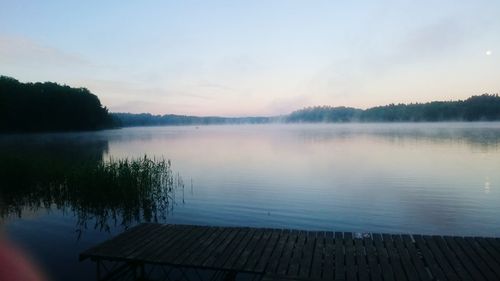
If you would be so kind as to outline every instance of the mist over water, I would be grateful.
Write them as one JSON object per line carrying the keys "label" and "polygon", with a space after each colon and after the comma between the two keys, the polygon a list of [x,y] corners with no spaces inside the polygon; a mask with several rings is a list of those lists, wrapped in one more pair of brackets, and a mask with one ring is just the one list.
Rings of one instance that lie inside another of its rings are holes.
{"label": "mist over water", "polygon": [[[176,191],[174,207],[161,222],[190,224],[296,228],[314,230],[495,236],[500,236],[500,127],[500,122],[487,123],[417,123],[369,124],[265,125],[190,126],[182,127],[142,127],[83,133],[16,135],[0,135],[2,158],[7,153],[24,154],[27,162],[43,154],[44,159],[67,157],[69,162],[78,162],[84,159],[114,159],[144,157],[171,159],[173,171],[182,177],[185,188]],[[77,256],[80,251],[122,231],[124,226],[110,221],[109,233],[93,227],[94,218],[88,217],[87,227],[79,237],[77,230],[79,216],[69,208],[64,210],[49,206],[44,208],[24,208],[20,214],[3,216],[3,225],[8,237],[29,251],[57,279],[63,279],[82,271],[81,279],[93,278],[94,269],[90,263],[77,263]],[[23,208],[23,201],[19,200],[19,207]],[[66,270],[56,271],[65,265]]]}

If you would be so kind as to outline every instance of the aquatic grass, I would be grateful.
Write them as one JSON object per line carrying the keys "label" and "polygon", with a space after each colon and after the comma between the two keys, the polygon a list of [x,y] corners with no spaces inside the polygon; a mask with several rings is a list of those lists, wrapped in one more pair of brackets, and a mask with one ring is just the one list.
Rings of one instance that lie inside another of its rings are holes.
{"label": "aquatic grass", "polygon": [[0,216],[4,217],[13,214],[20,216],[24,207],[33,210],[44,208],[49,210],[53,207],[63,211],[71,211],[75,213],[79,232],[87,228],[89,222],[94,222],[94,228],[105,230],[110,230],[110,223],[119,224],[125,227],[137,222],[164,220],[175,204],[175,189],[185,187],[179,174],[175,174],[172,170],[170,161],[163,158],[152,158],[145,156],[137,158],[132,158],[79,161],[75,162],[59,161],[52,159],[32,159],[28,161],[14,157],[9,159],[2,157],[0,164],[0,176],[5,184],[0,189]]}

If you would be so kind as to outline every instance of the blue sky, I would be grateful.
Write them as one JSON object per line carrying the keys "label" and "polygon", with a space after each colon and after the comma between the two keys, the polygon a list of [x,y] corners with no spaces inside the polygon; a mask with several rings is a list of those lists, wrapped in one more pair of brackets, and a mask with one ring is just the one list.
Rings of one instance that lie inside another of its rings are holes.
{"label": "blue sky", "polygon": [[18,1],[0,0],[0,74],[11,76],[22,81],[52,81],[73,86],[86,87],[99,96],[103,104],[114,111],[237,116],[282,114],[309,105],[353,106],[362,108],[389,103],[460,99],[476,94],[500,92],[500,1],[309,1],[303,0],[273,1]]}

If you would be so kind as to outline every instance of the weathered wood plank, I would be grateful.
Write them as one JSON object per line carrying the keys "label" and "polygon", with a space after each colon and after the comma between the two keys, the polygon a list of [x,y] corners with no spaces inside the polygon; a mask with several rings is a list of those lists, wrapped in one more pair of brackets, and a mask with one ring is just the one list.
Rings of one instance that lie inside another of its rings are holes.
{"label": "weathered wood plank", "polygon": [[221,270],[258,273],[277,280],[302,280],[306,281],[325,280],[369,280],[373,281],[394,280],[428,281],[433,280],[500,280],[500,240],[496,238],[406,235],[373,234],[369,237],[354,238],[352,233],[314,232],[304,231],[268,229],[175,225],[143,224],[126,231],[122,234],[81,253],[80,258],[101,259],[128,262],[167,264],[175,266],[207,268]]}
{"label": "weathered wood plank", "polygon": [[123,238],[121,235],[103,243],[102,247],[98,246],[92,255],[102,255],[116,257],[120,258],[124,258],[125,253],[134,250],[137,245],[134,242],[138,240],[143,240],[145,235],[146,236],[150,235],[151,233],[161,228],[157,225],[149,224],[149,226],[144,227],[138,226],[136,232],[132,233],[124,233]]}
{"label": "weathered wood plank", "polygon": [[389,260],[389,254],[383,243],[382,236],[381,234],[372,234],[372,238],[374,242],[378,255],[380,265],[382,269],[383,280],[395,280],[395,278],[393,270]]}
{"label": "weathered wood plank", "polygon": [[482,250],[478,250],[478,252],[483,253],[480,255],[487,255],[483,252],[485,252],[491,257],[491,261],[488,262],[490,266],[495,272],[498,276],[500,281],[500,252],[498,251],[487,242],[486,239],[482,238],[477,238],[473,241],[479,245],[477,246],[482,248]]}
{"label": "weathered wood plank", "polygon": [[491,246],[493,248],[497,251],[500,252],[500,243],[499,239],[491,238],[485,238],[485,239]]}
{"label": "weathered wood plank", "polygon": [[[322,276],[322,280],[334,280],[334,274],[336,270],[335,259],[335,245],[334,234],[331,232],[325,232],[323,238],[323,253]],[[345,280],[344,278],[336,280]],[[342,255],[343,257],[343,252]],[[342,270],[343,272],[343,267]]]}
{"label": "weathered wood plank", "polygon": [[217,260],[214,262],[213,267],[216,268],[222,268],[223,266],[226,262],[228,258],[232,255],[235,250],[240,244],[241,240],[247,236],[250,230],[249,228],[238,228],[238,233],[237,233],[235,238],[228,244],[226,250],[222,256]]}
{"label": "weathered wood plank", "polygon": [[[259,228],[250,240],[248,244],[243,250],[233,267],[234,268],[239,271],[245,271],[245,266],[251,255],[255,250],[259,242],[262,238],[265,232],[264,230],[260,229]],[[252,263],[256,263],[256,260],[253,260]]]}
{"label": "weathered wood plank", "polygon": [[433,236],[427,241],[429,245],[431,240],[436,242],[436,245],[440,248],[438,249],[434,248],[433,253],[434,250],[443,252],[444,259],[448,260],[451,266],[448,270],[456,272],[456,274],[460,280],[473,280],[472,278],[465,268],[464,268],[454,252],[452,251],[442,237],[438,236]]}
{"label": "weathered wood plank", "polygon": [[345,254],[343,234],[342,232],[337,232],[333,233],[329,232],[325,234],[325,266],[323,270],[323,279],[328,280],[346,280],[345,265]]}
{"label": "weathered wood plank", "polygon": [[197,241],[193,246],[191,252],[195,252],[199,253],[195,255],[191,254],[193,256],[191,260],[191,264],[202,267],[204,263],[213,252],[213,248],[217,245],[217,241],[219,241],[227,236],[229,232],[227,228],[223,228],[217,227],[211,233],[207,233],[197,240]]}
{"label": "weathered wood plank", "polygon": [[394,244],[396,248],[396,250],[400,258],[408,280],[413,281],[419,281],[419,276],[412,262],[409,254],[407,250],[404,245],[403,241],[400,235],[392,235],[392,239]]}
{"label": "weathered wood plank", "polygon": [[250,241],[257,231],[255,228],[251,228],[249,229],[248,230],[247,235],[242,239],[234,250],[232,254],[230,255],[225,263],[222,267],[224,269],[234,270],[238,270],[239,269],[234,267],[234,266],[237,262],[241,254],[247,246]]}
{"label": "weathered wood plank", "polygon": [[189,244],[189,247],[181,251],[177,255],[176,260],[178,264],[184,264],[188,263],[192,264],[199,263],[199,260],[203,260],[203,257],[199,256],[205,255],[208,250],[206,249],[216,243],[211,241],[218,239],[225,238],[227,235],[228,229],[223,229],[216,227],[206,227],[206,231],[198,231],[201,233],[197,236],[192,238],[192,240],[183,242],[183,244]]}
{"label": "weathered wood plank", "polygon": [[378,254],[374,245],[374,241],[371,236],[370,238],[365,237],[363,240],[364,245],[366,253],[366,257],[368,262],[369,272],[372,281],[381,281],[382,279],[382,272],[377,258]]}
{"label": "weathered wood plank", "polygon": [[394,245],[391,235],[387,234],[382,235],[385,246],[389,255],[390,262],[392,266],[393,271],[396,278],[396,280],[407,280],[400,258],[400,257]]}
{"label": "weathered wood plank", "polygon": [[323,232],[318,232],[315,234],[316,240],[315,238],[315,243],[314,250],[311,262],[311,268],[309,276],[313,279],[314,279],[318,280],[322,278],[322,274],[324,263],[324,252],[323,252],[325,247],[324,245],[325,233]]}
{"label": "weathered wood plank", "polygon": [[284,250],[287,243],[290,238],[290,231],[288,230],[283,230],[280,234],[280,236],[274,251],[273,252],[268,264],[267,265],[265,269],[265,271],[270,273],[273,274],[277,272],[279,264],[279,262]]}
{"label": "weathered wood plank", "polygon": [[469,261],[486,279],[487,280],[498,280],[498,279],[495,275],[489,268],[487,264],[481,259],[471,247],[464,239],[463,237],[446,237],[449,239],[453,239],[456,244],[460,247],[460,250],[464,251],[466,257]]}
{"label": "weathered wood plank", "polygon": [[310,273],[312,265],[312,261],[314,253],[316,241],[316,233],[312,232],[307,232],[306,240],[305,245],[303,249],[303,253],[302,257],[300,261],[300,268],[299,277],[304,278],[308,278],[310,275]]}
{"label": "weathered wood plank", "polygon": [[288,239],[279,262],[279,263],[276,274],[281,275],[287,275],[289,265],[292,255],[294,246],[297,240],[298,236],[298,231],[296,230],[292,230],[289,235],[289,239]]}
{"label": "weathered wood plank", "polygon": [[497,280],[500,280],[500,264],[497,263],[489,252],[480,245],[479,239],[475,239],[470,237],[466,237],[464,242],[465,242],[471,247],[473,251],[477,253],[482,260],[488,266],[488,270],[492,270],[494,273],[495,277],[493,277]]}
{"label": "weathered wood plank", "polygon": [[151,224],[142,224],[131,228],[125,231],[119,235],[101,243],[101,244],[90,248],[86,250],[80,254],[80,260],[89,256],[87,255],[92,255],[96,256],[102,254],[114,254],[110,253],[111,249],[116,248],[123,248],[123,245],[128,245],[129,241],[133,241],[136,237],[140,237],[142,233],[146,232],[149,229],[157,228],[159,225]]}
{"label": "weathered wood plank", "polygon": [[203,262],[202,266],[208,268],[215,268],[215,264],[220,258],[221,260],[223,256],[227,251],[228,247],[236,236],[240,230],[237,228],[231,228],[228,233],[217,246],[211,253],[211,255]]}
{"label": "weathered wood plank", "polygon": [[155,249],[159,248],[155,245],[160,241],[167,241],[178,238],[177,235],[179,233],[175,226],[163,226],[151,230],[144,234],[142,238],[139,238],[129,244],[132,247],[127,250],[122,250],[123,256],[128,259],[136,259],[138,254],[142,253],[144,251],[150,251],[150,249]]}
{"label": "weathered wood plank", "polygon": [[271,238],[270,239],[265,249],[254,270],[256,272],[264,272],[268,265],[268,262],[273,259],[271,259],[275,253],[279,252],[278,255],[280,255],[282,249],[278,249],[278,245],[279,243],[280,237],[283,238],[281,234],[283,230],[272,230]]}
{"label": "weathered wood plank", "polygon": [[152,235],[149,237],[150,243],[147,245],[140,245],[137,251],[129,254],[128,259],[134,259],[149,261],[153,262],[158,260],[163,261],[167,260],[161,256],[169,253],[173,250],[173,246],[179,243],[174,242],[184,240],[186,235],[192,234],[196,234],[193,227],[170,227],[172,228],[165,229]]}
{"label": "weathered wood plank", "polygon": [[345,232],[344,235],[345,260],[346,280],[348,281],[355,280],[358,278],[356,277],[357,269],[355,263],[355,251],[353,239],[353,234],[350,232]]}
{"label": "weathered wood plank", "polygon": [[421,251],[424,257],[425,262],[430,269],[432,276],[441,280],[459,280],[459,279],[455,272],[437,245],[434,241],[431,236],[413,235],[418,247]]}
{"label": "weathered wood plank", "polygon": [[299,269],[302,257],[303,250],[305,246],[306,239],[307,233],[303,231],[298,232],[298,237],[293,249],[288,271],[287,275],[290,276],[298,276],[299,272]]}
{"label": "weathered wood plank", "polygon": [[478,268],[474,265],[473,261],[469,259],[466,253],[461,249],[453,238],[453,237],[446,236],[444,237],[439,237],[440,240],[447,244],[451,251],[453,251],[456,256],[461,263],[474,279],[475,280],[486,280]]}
{"label": "weathered wood plank", "polygon": [[261,258],[263,257],[265,249],[268,247],[269,240],[270,240],[273,233],[273,231],[268,229],[262,229],[263,233],[261,238],[256,244],[253,251],[249,257],[245,265],[244,270],[250,272],[255,272],[255,269]]}
{"label": "weathered wood plank", "polygon": [[402,239],[410,257],[410,259],[413,264],[414,265],[418,275],[419,279],[423,281],[430,281],[431,277],[428,272],[421,258],[420,257],[418,252],[412,239],[409,235],[405,234],[406,235],[402,235]]}
{"label": "weathered wood plank", "polygon": [[355,259],[357,264],[357,268],[358,280],[362,281],[366,281],[370,279],[369,276],[367,261],[364,243],[362,238],[356,238],[354,239],[355,251]]}

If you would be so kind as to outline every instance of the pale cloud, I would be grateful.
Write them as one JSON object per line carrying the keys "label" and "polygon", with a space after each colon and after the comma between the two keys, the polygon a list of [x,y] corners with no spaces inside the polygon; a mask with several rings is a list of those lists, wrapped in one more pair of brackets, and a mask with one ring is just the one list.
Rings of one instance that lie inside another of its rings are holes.
{"label": "pale cloud", "polygon": [[[424,79],[428,77],[425,73],[432,73],[435,68],[442,68],[449,65],[451,71],[453,58],[480,34],[472,34],[453,18],[447,18],[425,25],[416,27],[402,34],[396,35],[388,49],[381,49],[375,48],[352,54],[344,58],[339,58],[321,68],[313,75],[303,80],[297,91],[301,95],[307,96],[309,100],[322,104],[368,107],[386,102],[397,102],[420,101],[419,95],[425,96],[428,92],[421,88],[418,94],[410,88],[408,83],[417,83],[419,78]],[[450,91],[456,90],[450,87]],[[408,78],[409,74],[414,77]],[[439,83],[433,79],[432,82]],[[435,96],[439,98],[435,92]]]}
{"label": "pale cloud", "polygon": [[[280,114],[311,105],[323,105],[365,107],[387,103],[459,98],[488,91],[498,92],[500,85],[495,75],[499,72],[498,38],[498,5],[492,1],[391,1],[358,3],[329,1],[323,3],[278,1],[270,6],[268,1],[222,5],[216,3],[189,5],[169,1],[148,5],[100,3],[97,11],[89,5],[49,5],[34,2],[22,9],[6,6],[0,18],[0,74],[12,76],[22,81],[52,81],[77,87],[88,87],[111,111],[151,112],[157,114],[173,113],[203,115],[267,115]],[[63,15],[68,18],[67,25],[58,24],[58,19]],[[30,21],[22,21],[28,9],[32,12]]]}
{"label": "pale cloud", "polygon": [[312,102],[311,97],[306,95],[299,95],[297,96],[278,98],[273,99],[269,104],[266,109],[266,113],[269,115],[276,114],[287,114],[293,111],[309,106],[314,105]]}
{"label": "pale cloud", "polygon": [[5,65],[12,65],[29,67],[38,66],[67,67],[72,66],[88,66],[90,62],[78,55],[74,54],[49,46],[44,45],[28,38],[4,35],[0,35],[0,62]]}

